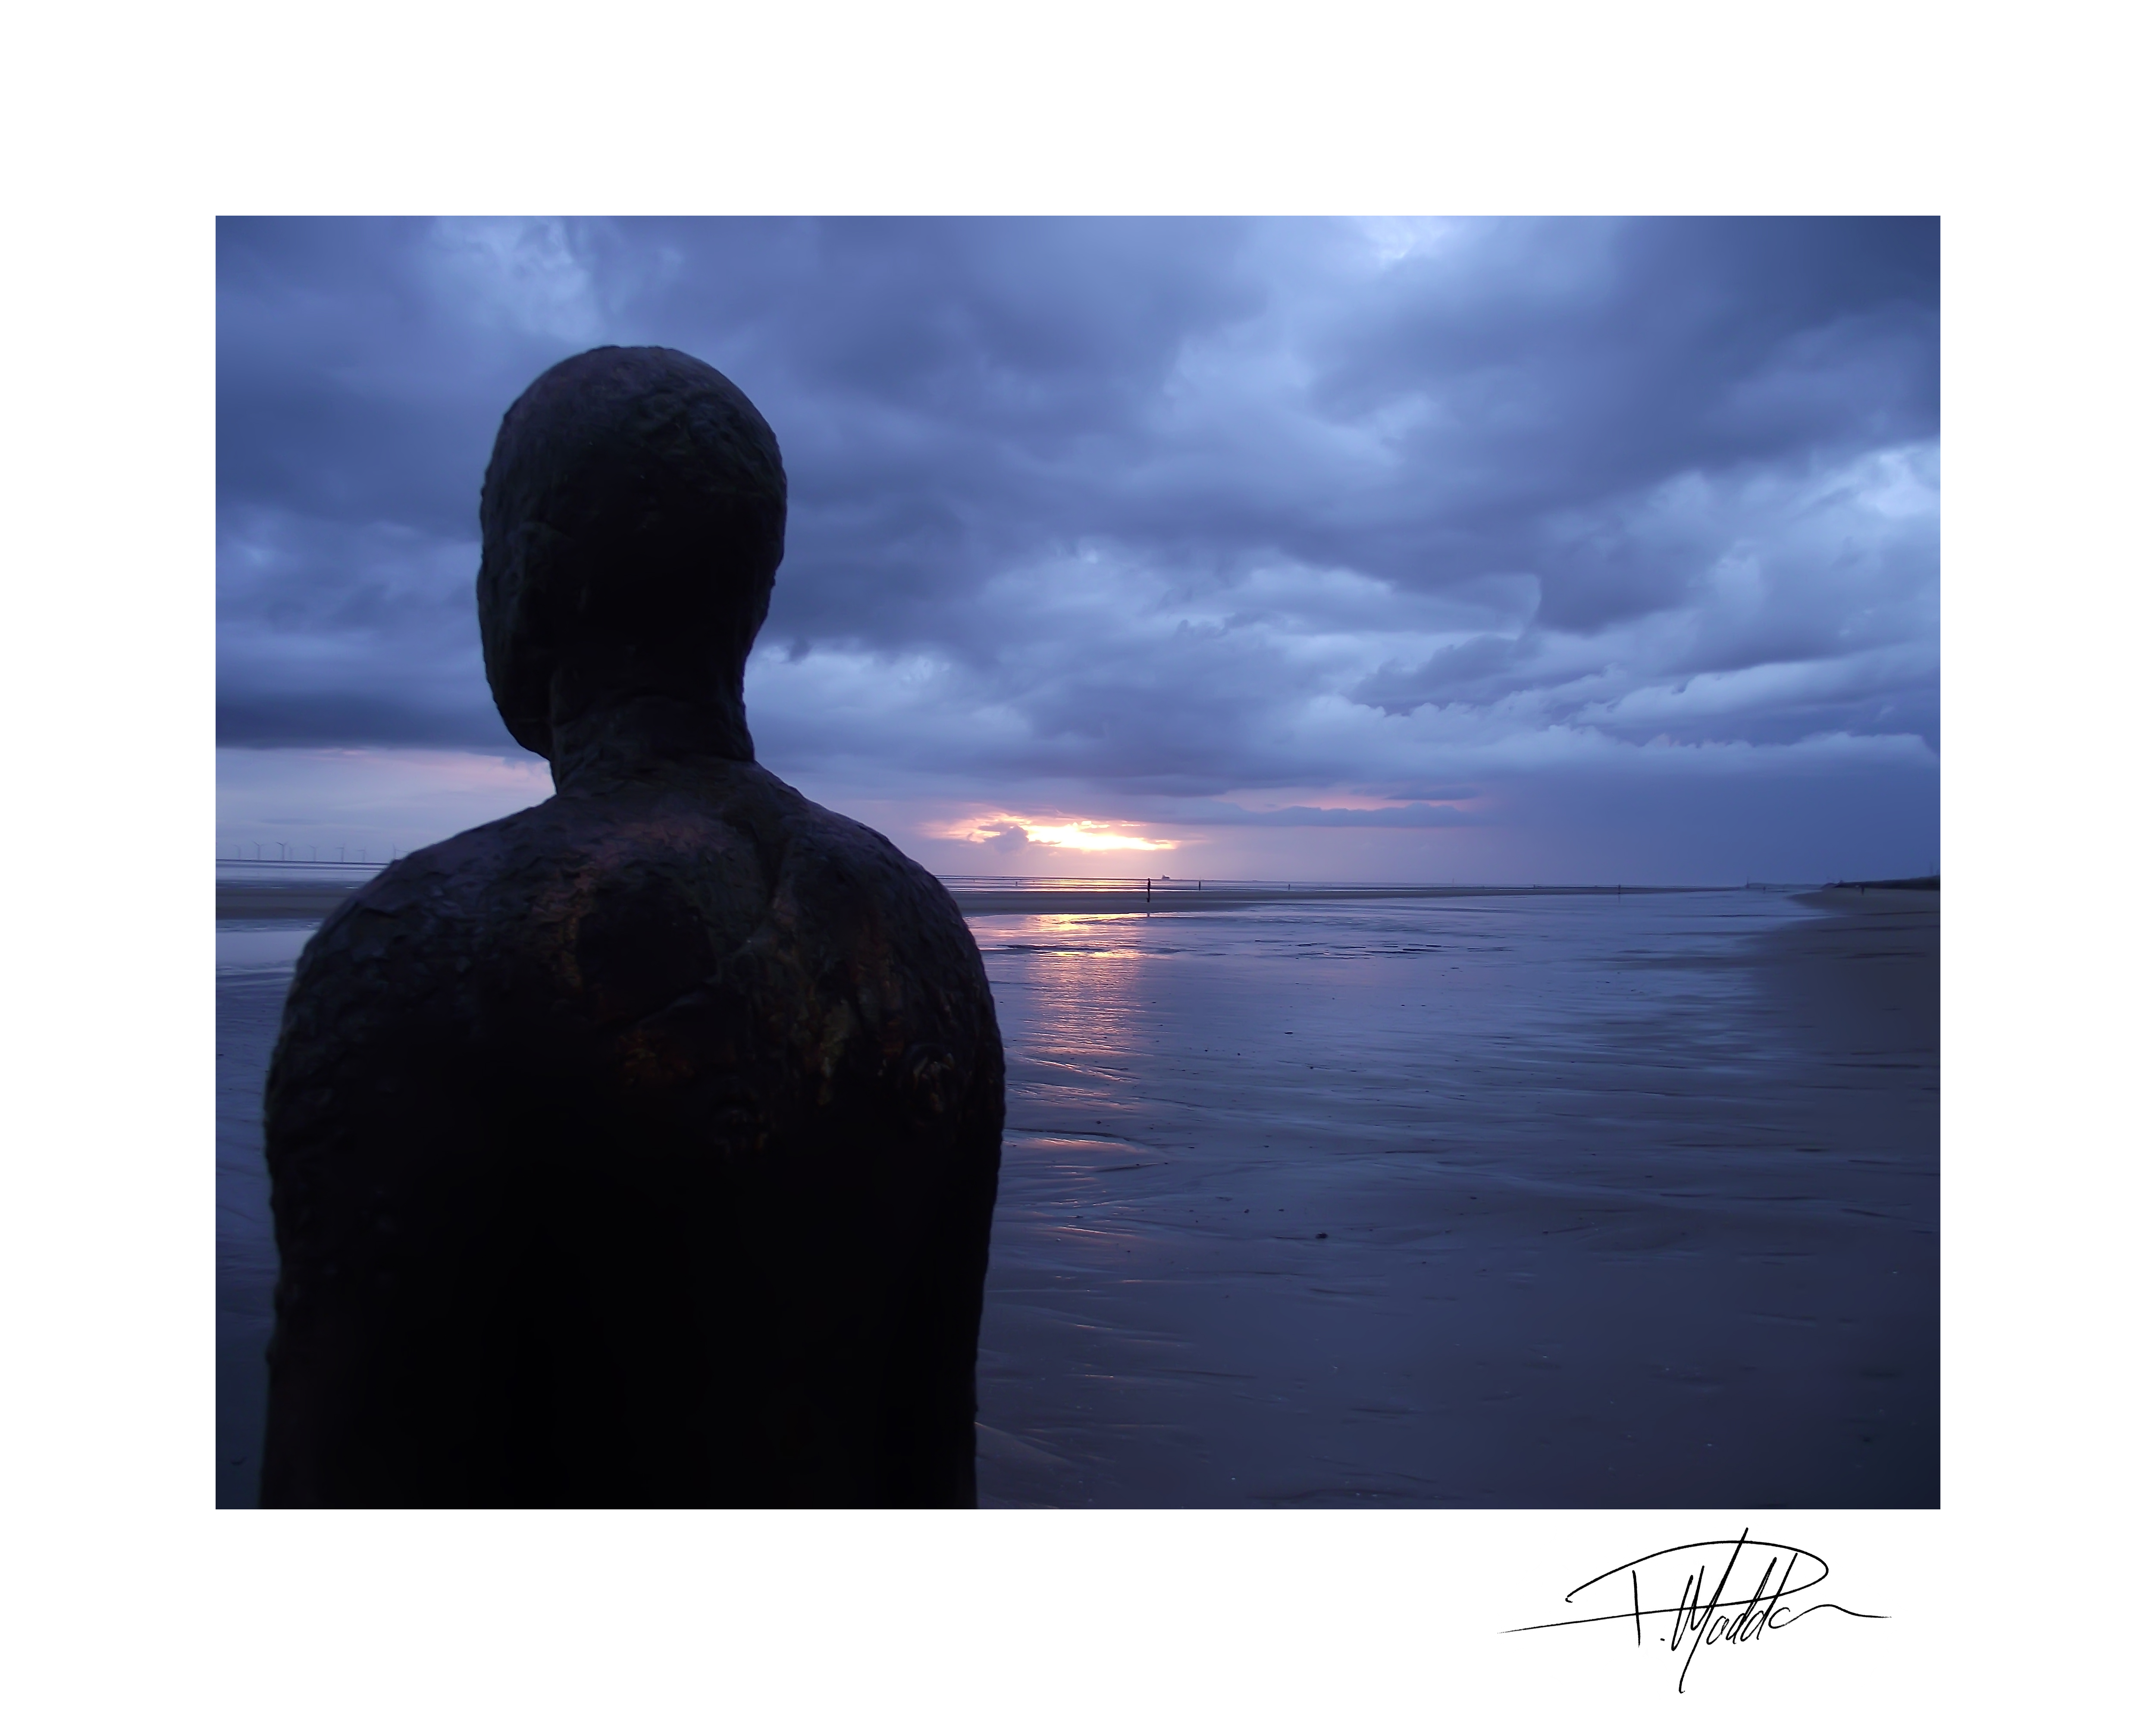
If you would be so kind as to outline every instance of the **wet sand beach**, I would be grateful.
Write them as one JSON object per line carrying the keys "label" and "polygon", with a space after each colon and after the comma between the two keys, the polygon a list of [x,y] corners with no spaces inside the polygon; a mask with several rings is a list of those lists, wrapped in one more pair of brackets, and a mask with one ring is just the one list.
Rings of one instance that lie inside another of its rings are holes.
{"label": "wet sand beach", "polygon": [[[1196,903],[1172,915],[973,911],[1009,1053],[1009,1118],[981,1348],[980,1476],[983,1505],[1925,1506],[1938,1502],[1938,893],[1641,893]],[[273,1259],[259,1151],[259,1082],[303,922],[219,920],[219,1502],[251,1502]]]}
{"label": "wet sand beach", "polygon": [[1938,1496],[1937,902],[1935,894],[1692,897],[1485,901],[1328,912],[1246,912],[1208,927],[987,918],[978,924],[1012,1050],[1010,1124],[982,1348],[983,1500],[1016,1505],[1916,1506]]}
{"label": "wet sand beach", "polygon": [[352,893],[352,885],[312,882],[218,882],[217,896],[218,920],[296,919],[316,923]]}

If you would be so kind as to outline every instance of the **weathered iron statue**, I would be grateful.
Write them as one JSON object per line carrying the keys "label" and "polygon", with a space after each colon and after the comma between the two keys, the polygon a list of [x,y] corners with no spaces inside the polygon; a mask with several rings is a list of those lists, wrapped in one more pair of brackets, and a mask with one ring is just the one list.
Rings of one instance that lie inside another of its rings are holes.
{"label": "weathered iron statue", "polygon": [[505,416],[482,490],[479,604],[488,684],[511,735],[550,760],[557,794],[543,804],[415,853],[376,878],[328,918],[300,959],[267,1086],[265,1134],[281,1262],[262,1494],[264,1506],[973,1505],[975,1355],[1003,1117],[1003,1053],[979,954],[947,892],[877,834],[810,803],[755,762],[742,706],[743,670],[783,554],[786,483],[774,437],[750,402],[716,370],[673,350],[599,348],[545,372]]}

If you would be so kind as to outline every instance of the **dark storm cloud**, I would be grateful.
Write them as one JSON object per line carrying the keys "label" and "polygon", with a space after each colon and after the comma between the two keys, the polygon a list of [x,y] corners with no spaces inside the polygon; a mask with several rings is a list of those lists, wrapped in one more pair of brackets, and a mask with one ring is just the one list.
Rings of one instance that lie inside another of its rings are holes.
{"label": "dark storm cloud", "polygon": [[[1938,226],[1928,220],[1437,223],[877,221],[582,223],[225,222],[219,238],[220,724],[226,743],[511,746],[486,701],[470,610],[478,483],[501,412],[546,365],[598,342],[661,342],[698,353],[741,383],[778,431],[793,487],[788,555],[751,683],[752,718],[767,758],[862,783],[900,779],[994,801],[1053,785],[1137,817],[1235,793],[1344,784],[1454,820],[1430,788],[1537,772],[1663,770],[1680,757],[1712,775],[1835,757],[1828,737],[1905,766],[1937,749]],[[1348,826],[1378,812],[1313,809],[1296,819]]]}

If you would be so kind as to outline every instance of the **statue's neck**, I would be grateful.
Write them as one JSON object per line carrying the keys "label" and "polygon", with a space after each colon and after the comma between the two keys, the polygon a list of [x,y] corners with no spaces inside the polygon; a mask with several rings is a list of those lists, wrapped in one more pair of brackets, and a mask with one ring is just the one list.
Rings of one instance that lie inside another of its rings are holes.
{"label": "statue's neck", "polygon": [[648,694],[602,704],[552,726],[550,759],[557,792],[598,790],[613,783],[665,774],[670,768],[712,761],[752,762],[755,751],[738,699],[690,702],[670,696]]}

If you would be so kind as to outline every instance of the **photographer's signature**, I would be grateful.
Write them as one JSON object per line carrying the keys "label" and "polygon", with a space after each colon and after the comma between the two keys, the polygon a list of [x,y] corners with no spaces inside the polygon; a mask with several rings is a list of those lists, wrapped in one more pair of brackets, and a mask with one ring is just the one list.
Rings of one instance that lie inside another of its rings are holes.
{"label": "photographer's signature", "polygon": [[1748,1528],[1735,1540],[1704,1541],[1668,1548],[1607,1570],[1567,1594],[1566,1604],[1621,1604],[1626,1608],[1518,1628],[1507,1634],[1594,1623],[1630,1620],[1640,1646],[1652,1630],[1659,1645],[1683,1657],[1676,1686],[1681,1693],[1693,1660],[1702,1647],[1758,1642],[1768,1631],[1788,1629],[1814,1611],[1830,1610],[1859,1618],[1881,1617],[1820,1599],[1799,1605],[1787,1602],[1820,1584],[1830,1572],[1824,1559],[1799,1548],[1751,1538]]}

